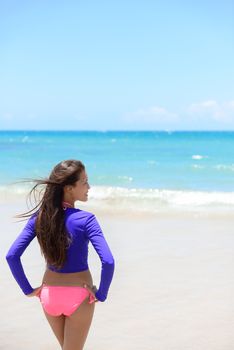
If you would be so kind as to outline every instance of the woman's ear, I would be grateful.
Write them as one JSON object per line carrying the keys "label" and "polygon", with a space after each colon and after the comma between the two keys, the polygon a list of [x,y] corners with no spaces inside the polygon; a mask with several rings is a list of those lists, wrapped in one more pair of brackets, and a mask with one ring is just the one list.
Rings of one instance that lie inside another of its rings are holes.
{"label": "woman's ear", "polygon": [[64,193],[69,194],[71,194],[72,188],[72,186],[70,185],[65,185],[64,188]]}

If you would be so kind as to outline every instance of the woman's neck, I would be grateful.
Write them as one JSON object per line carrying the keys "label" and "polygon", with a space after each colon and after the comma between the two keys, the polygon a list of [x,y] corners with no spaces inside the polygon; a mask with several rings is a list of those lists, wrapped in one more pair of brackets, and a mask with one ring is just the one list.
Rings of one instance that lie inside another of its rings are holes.
{"label": "woman's neck", "polygon": [[74,204],[72,204],[64,200],[62,202],[62,206],[64,209],[69,208],[74,208]]}

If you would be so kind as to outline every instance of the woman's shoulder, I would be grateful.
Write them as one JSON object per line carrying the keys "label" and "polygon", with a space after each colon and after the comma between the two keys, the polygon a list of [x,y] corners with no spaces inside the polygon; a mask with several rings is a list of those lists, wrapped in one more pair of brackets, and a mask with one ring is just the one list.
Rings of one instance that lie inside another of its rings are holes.
{"label": "woman's shoulder", "polygon": [[74,228],[75,229],[87,230],[91,222],[92,223],[97,220],[95,220],[95,215],[92,213],[88,211],[74,208],[70,208],[66,210],[65,218],[66,224],[70,229]]}
{"label": "woman's shoulder", "polygon": [[38,214],[36,211],[35,213],[34,213],[30,216],[28,216],[27,221],[27,225],[35,225],[35,224]]}
{"label": "woman's shoulder", "polygon": [[74,220],[86,221],[91,218],[95,216],[94,214],[88,211],[76,208],[67,208],[66,210],[67,218],[68,218],[73,221]]}

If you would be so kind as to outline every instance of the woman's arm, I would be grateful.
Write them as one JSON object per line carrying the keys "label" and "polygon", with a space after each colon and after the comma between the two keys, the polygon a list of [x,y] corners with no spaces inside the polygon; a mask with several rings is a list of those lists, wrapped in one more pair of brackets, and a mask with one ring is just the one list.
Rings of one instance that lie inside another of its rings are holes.
{"label": "woman's arm", "polygon": [[10,248],[6,256],[6,259],[8,263],[12,273],[15,279],[25,295],[31,294],[34,290],[30,284],[24,272],[20,257],[30,243],[36,236],[35,231],[35,222],[36,218],[34,214],[28,221],[26,225],[21,233],[14,242]]}
{"label": "woman's arm", "polygon": [[102,265],[101,278],[99,287],[95,294],[96,298],[100,301],[104,301],[107,297],[108,291],[113,277],[114,269],[114,259],[109,247],[105,239],[102,231],[99,224],[96,219],[96,217],[92,214],[87,220],[85,225],[87,237],[91,242],[100,258]]}

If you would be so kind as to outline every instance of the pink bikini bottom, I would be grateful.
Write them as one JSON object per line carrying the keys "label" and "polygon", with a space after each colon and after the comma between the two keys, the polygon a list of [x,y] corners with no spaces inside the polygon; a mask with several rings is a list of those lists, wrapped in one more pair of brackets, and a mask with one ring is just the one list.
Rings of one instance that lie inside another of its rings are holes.
{"label": "pink bikini bottom", "polygon": [[53,316],[58,316],[62,315],[69,316],[76,310],[87,297],[89,297],[89,304],[93,303],[95,300],[94,296],[89,292],[86,288],[77,286],[50,286],[44,284],[41,289],[39,297],[44,310],[49,314]]}

